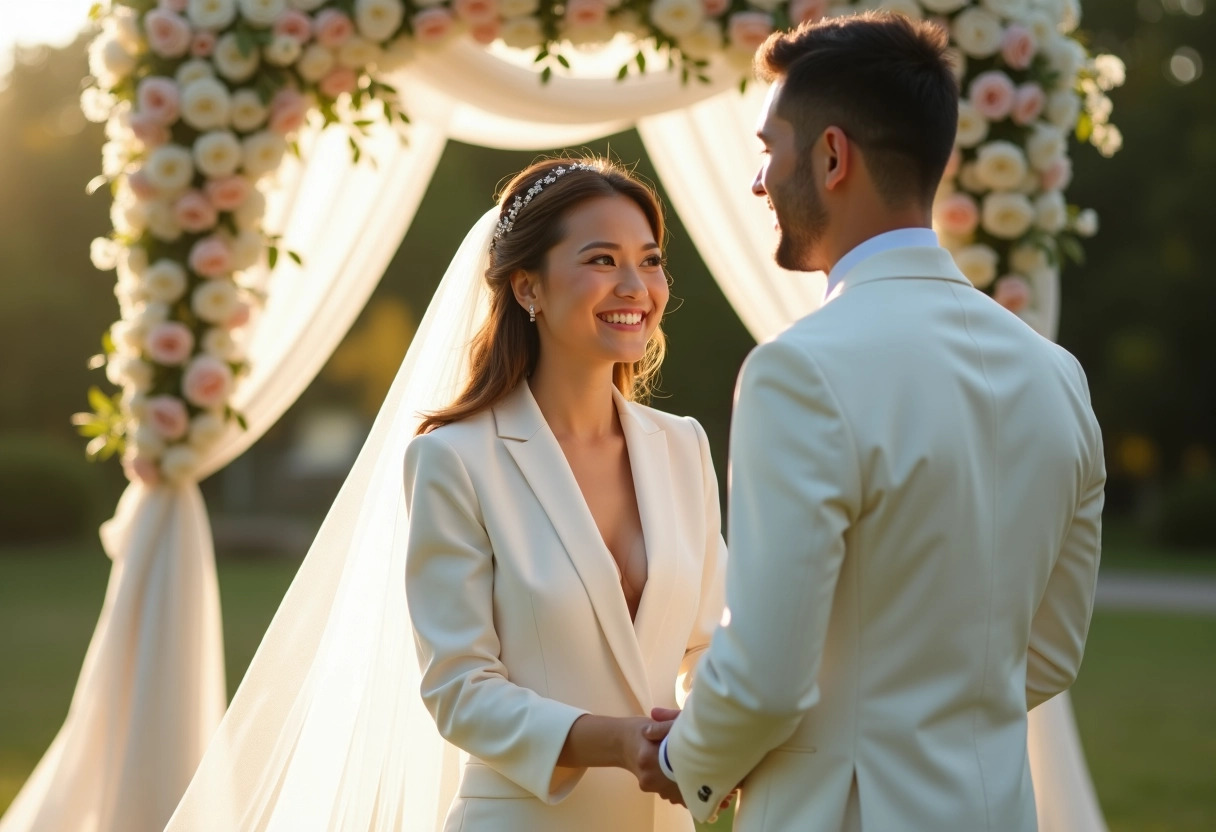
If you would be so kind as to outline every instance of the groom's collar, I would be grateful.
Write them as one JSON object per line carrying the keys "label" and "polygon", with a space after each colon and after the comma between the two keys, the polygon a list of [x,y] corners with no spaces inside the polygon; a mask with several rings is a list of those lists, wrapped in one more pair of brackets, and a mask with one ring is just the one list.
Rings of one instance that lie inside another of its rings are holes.
{"label": "groom's collar", "polygon": [[905,278],[947,280],[971,287],[971,283],[958,268],[948,250],[937,245],[929,246],[922,245],[887,249],[866,257],[848,270],[829,291],[823,303],[828,303],[850,288],[878,280]]}
{"label": "groom's collar", "polygon": [[825,296],[830,296],[836,287],[854,267],[870,257],[893,249],[913,247],[938,247],[937,235],[932,229],[920,227],[898,229],[878,234],[864,241],[850,250],[833,266],[828,275]]}

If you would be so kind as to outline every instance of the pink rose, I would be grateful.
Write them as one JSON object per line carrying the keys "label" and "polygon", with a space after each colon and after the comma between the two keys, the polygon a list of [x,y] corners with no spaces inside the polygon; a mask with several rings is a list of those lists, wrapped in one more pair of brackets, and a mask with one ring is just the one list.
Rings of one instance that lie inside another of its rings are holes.
{"label": "pink rose", "polygon": [[[573,26],[589,26],[601,24],[607,17],[607,6],[600,0],[569,0],[566,4],[566,11],[565,16],[568,23]],[[456,0],[457,4],[463,0]]]}
{"label": "pink rose", "polygon": [[239,174],[206,181],[204,188],[207,197],[216,210],[223,211],[234,211],[243,205],[249,195],[250,187],[248,180]]}
{"label": "pink rose", "polygon": [[[472,26],[480,25],[496,20],[498,16],[498,0],[453,0],[452,8],[459,19]],[[580,4],[587,6],[598,2],[598,0],[571,0],[567,4],[567,20],[572,18],[571,8]],[[606,8],[603,15],[606,17]]]}
{"label": "pink rose", "polygon": [[705,13],[707,16],[714,17],[720,16],[730,6],[730,0],[702,0]]}
{"label": "pink rose", "polygon": [[337,48],[344,44],[354,34],[354,24],[347,15],[334,9],[324,9],[317,14],[313,22],[313,32],[318,43],[327,48]]}
{"label": "pink rose", "polygon": [[180,14],[185,13],[189,4],[189,0],[159,0],[158,7],[162,9],[166,9]]}
{"label": "pink rose", "polygon": [[943,173],[943,179],[949,180],[954,178],[957,175],[962,163],[962,155],[959,148],[955,147],[952,151],[951,155],[948,160],[947,165]]}
{"label": "pink rose", "polygon": [[210,31],[198,31],[193,37],[190,48],[191,56],[199,58],[205,58],[210,56],[213,52],[215,48],[217,39],[215,34]]}
{"label": "pink rose", "polygon": [[447,37],[454,25],[454,19],[451,13],[446,8],[438,7],[431,7],[422,10],[412,17],[412,26],[416,40],[421,44],[433,44],[441,42]]}
{"label": "pink rose", "polygon": [[137,139],[147,148],[153,148],[167,143],[171,136],[169,129],[156,116],[143,113],[135,113],[130,118],[130,127]]}
{"label": "pink rose", "polygon": [[187,400],[196,406],[206,409],[216,408],[226,403],[233,385],[233,375],[228,365],[218,359],[208,355],[200,355],[193,360],[186,369],[182,379],[182,390]]}
{"label": "pink rose", "polygon": [[251,313],[251,308],[246,302],[239,302],[235,308],[233,313],[223,324],[224,328],[229,329],[234,329],[243,326],[248,323]]}
{"label": "pink rose", "polygon": [[995,70],[990,70],[975,77],[969,88],[969,98],[971,103],[982,116],[990,121],[998,121],[1008,117],[1014,105],[1015,89],[1014,84],[1005,73]]}
{"label": "pink rose", "polygon": [[144,170],[140,169],[130,174],[127,179],[127,183],[138,199],[145,201],[155,199],[159,194],[158,189],[151,183],[147,174]]}
{"label": "pink rose", "polygon": [[170,78],[158,76],[149,76],[140,81],[136,91],[137,112],[149,116],[157,123],[167,126],[177,120],[180,110],[180,93],[176,82]]}
{"label": "pink rose", "polygon": [[499,21],[496,20],[488,23],[475,26],[470,29],[470,35],[475,41],[484,45],[488,45],[494,42],[499,36],[501,25]]}
{"label": "pink rose", "polygon": [[978,206],[973,198],[966,194],[960,192],[956,192],[939,201],[936,212],[938,221],[944,231],[954,236],[965,237],[971,234],[977,227],[980,215]]}
{"label": "pink rose", "polygon": [[159,484],[161,480],[159,470],[155,462],[147,456],[132,456],[123,458],[123,465],[124,473],[128,479],[133,482],[137,480],[148,486],[153,487]]}
{"label": "pink rose", "polygon": [[176,58],[185,55],[191,44],[191,29],[187,20],[175,12],[164,8],[150,10],[144,17],[144,26],[150,49],[159,56],[165,58]]}
{"label": "pink rose", "polygon": [[287,9],[274,24],[273,31],[275,35],[290,37],[302,44],[306,43],[312,36],[312,22],[308,15],[296,9]]}
{"label": "pink rose", "polygon": [[183,230],[192,233],[198,233],[209,230],[215,226],[218,218],[216,209],[209,199],[201,192],[196,190],[190,190],[181,196],[173,206],[174,218]]}
{"label": "pink rose", "polygon": [[763,12],[738,12],[730,16],[728,27],[728,34],[730,43],[741,50],[754,51],[762,44],[773,31],[773,25],[771,15]]}
{"label": "pink rose", "polygon": [[789,13],[791,24],[795,26],[801,23],[812,22],[819,20],[826,14],[829,6],[828,0],[793,0],[789,7]]}
{"label": "pink rose", "polygon": [[1072,161],[1066,156],[1056,158],[1049,167],[1041,173],[1040,182],[1044,191],[1061,191],[1067,188],[1072,178]]}
{"label": "pink rose", "polygon": [[1033,33],[1027,28],[1018,24],[1012,24],[1004,32],[1001,45],[1001,53],[1005,63],[1013,69],[1024,70],[1030,66],[1037,51],[1037,45]]}
{"label": "pink rose", "polygon": [[231,252],[228,243],[221,237],[213,235],[203,238],[194,243],[188,257],[188,262],[191,269],[197,274],[204,277],[213,278],[224,276],[232,270],[231,261]]}
{"label": "pink rose", "polygon": [[1037,119],[1044,109],[1046,98],[1044,91],[1037,83],[1024,83],[1016,88],[1011,118],[1015,123],[1023,126],[1031,124]]}
{"label": "pink rose", "polygon": [[336,98],[344,93],[353,93],[357,87],[358,77],[356,71],[348,67],[337,67],[324,76],[318,85],[320,91],[325,97]]}
{"label": "pink rose", "polygon": [[1028,306],[1031,296],[1031,288],[1029,284],[1024,278],[1014,275],[1010,275],[1000,278],[996,283],[993,290],[993,296],[995,300],[1011,312],[1018,313]]}
{"label": "pink rose", "polygon": [[168,395],[156,395],[148,398],[146,404],[146,418],[161,437],[169,441],[174,441],[183,437],[188,431],[190,422],[189,415],[185,405],[179,397]]}
{"label": "pink rose", "polygon": [[270,103],[268,125],[270,129],[282,135],[287,135],[293,133],[303,125],[308,112],[308,103],[306,98],[293,88],[285,87],[277,92]]}
{"label": "pink rose", "polygon": [[155,325],[150,331],[146,339],[145,348],[148,356],[156,363],[167,366],[177,366],[183,364],[192,354],[194,346],[194,336],[189,328],[177,321],[166,321]]}

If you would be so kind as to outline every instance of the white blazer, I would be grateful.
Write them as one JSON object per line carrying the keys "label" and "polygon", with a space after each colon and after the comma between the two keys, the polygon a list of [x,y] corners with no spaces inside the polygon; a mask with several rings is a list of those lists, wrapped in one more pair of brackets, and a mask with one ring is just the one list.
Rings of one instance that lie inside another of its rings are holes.
{"label": "white blazer", "polygon": [[423,675],[422,696],[443,737],[469,754],[446,829],[503,832],[664,832],[693,829],[689,812],[639,791],[635,777],[621,769],[570,769],[555,765],[571,725],[579,715],[648,716],[651,706],[676,707],[678,681],[684,686],[722,612],[725,548],[721,536],[717,483],[704,432],[698,423],[616,398],[632,469],[648,561],[648,576],[635,621],[631,621],[615,563],[601,537],[562,450],[525,383],[494,408],[413,439],[406,453],[406,498],[410,520],[406,574],[407,597]]}
{"label": "white blazer", "polygon": [[1105,475],[1100,434],[1079,363],[969,284],[944,249],[916,246],[875,254],[850,271],[823,307],[750,355],[742,372],[732,430],[727,625],[715,633],[686,707],[668,739],[668,757],[693,815],[709,818],[724,794],[743,781],[735,830],[786,832],[963,832],[1035,830],[1036,816],[1027,754],[1026,711],[1069,687],[1078,672],[1090,617],[1098,564]]}

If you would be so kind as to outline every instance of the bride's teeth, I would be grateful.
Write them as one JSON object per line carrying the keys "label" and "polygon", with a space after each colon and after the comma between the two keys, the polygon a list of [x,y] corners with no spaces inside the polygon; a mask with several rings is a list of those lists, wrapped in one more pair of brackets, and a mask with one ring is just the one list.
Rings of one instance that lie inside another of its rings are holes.
{"label": "bride's teeth", "polygon": [[641,313],[630,313],[626,314],[618,313],[611,313],[600,316],[602,320],[609,323],[627,325],[636,325],[641,323],[643,316]]}

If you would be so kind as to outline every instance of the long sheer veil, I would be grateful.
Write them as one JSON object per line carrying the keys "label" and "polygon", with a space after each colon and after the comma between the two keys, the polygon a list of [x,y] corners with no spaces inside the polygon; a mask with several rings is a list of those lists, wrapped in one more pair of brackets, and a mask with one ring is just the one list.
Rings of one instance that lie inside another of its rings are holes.
{"label": "long sheer veil", "polygon": [[467,346],[487,315],[488,295],[483,278],[500,209],[489,210],[466,236],[438,288],[361,451],[269,627],[189,787],[166,828],[168,832],[310,832],[432,832],[441,825],[457,781],[459,753],[440,738],[418,695],[420,679],[404,591],[404,568],[407,521],[403,488],[403,453],[421,421],[420,413],[442,407],[454,400],[467,375]]}

